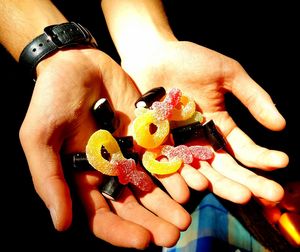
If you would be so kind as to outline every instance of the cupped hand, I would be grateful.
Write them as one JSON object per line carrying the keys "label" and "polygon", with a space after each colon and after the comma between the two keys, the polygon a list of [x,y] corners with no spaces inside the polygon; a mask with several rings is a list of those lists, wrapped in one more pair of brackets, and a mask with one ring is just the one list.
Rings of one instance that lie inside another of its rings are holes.
{"label": "cupped hand", "polygon": [[198,190],[202,190],[203,174],[208,180],[212,191],[223,198],[239,203],[246,203],[253,195],[259,198],[277,202],[283,197],[283,187],[276,182],[256,174],[251,168],[256,168],[268,171],[285,167],[288,163],[288,156],[280,151],[268,149],[258,145],[238,127],[226,109],[224,93],[230,92],[238,98],[248,109],[257,121],[269,129],[275,131],[282,130],[285,126],[285,120],[276,108],[269,94],[252,79],[238,62],[233,59],[214,51],[191,42],[170,41],[139,51],[135,54],[122,57],[122,66],[133,79],[142,93],[144,93],[154,87],[162,86],[168,89],[175,87],[181,89],[182,93],[194,98],[199,110],[207,120],[212,119],[220,130],[228,143],[229,152],[220,151],[216,153],[212,162],[202,162],[196,172],[189,167],[181,169],[181,177],[178,173],[163,178],[163,182],[166,188],[172,188],[174,198],[180,201],[187,200],[175,189],[174,185],[179,182]]}
{"label": "cupped hand", "polygon": [[[91,108],[100,97],[105,97],[110,100],[121,121],[117,134],[123,136],[127,134],[127,126],[131,119],[134,107],[134,102],[140,95],[130,79],[116,62],[100,50],[79,48],[60,51],[39,63],[37,70],[37,79],[28,110],[20,130],[20,140],[26,156],[36,191],[44,202],[49,210],[56,229],[61,231],[67,229],[72,221],[72,200],[70,194],[70,189],[64,177],[64,169],[61,163],[60,155],[85,151],[86,144],[91,134],[97,129],[91,113]],[[85,172],[75,174],[76,188],[86,210],[91,229],[97,237],[118,246],[127,247],[144,248],[151,242],[163,246],[173,246],[179,238],[180,230],[186,229],[190,222],[190,216],[183,208],[160,189],[156,187],[151,193],[144,194],[126,189],[120,200],[113,202],[104,199],[96,188],[103,180],[99,171]]]}

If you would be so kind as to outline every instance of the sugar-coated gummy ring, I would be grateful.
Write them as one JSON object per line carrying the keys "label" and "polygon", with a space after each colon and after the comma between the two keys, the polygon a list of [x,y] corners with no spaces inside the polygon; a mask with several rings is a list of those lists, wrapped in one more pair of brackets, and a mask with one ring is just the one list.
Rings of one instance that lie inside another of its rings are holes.
{"label": "sugar-coated gummy ring", "polygon": [[[169,121],[167,120],[158,120],[156,119],[154,111],[150,110],[149,111],[139,116],[134,120],[133,125],[133,136],[138,145],[140,145],[140,146],[148,149],[155,148],[159,146],[165,141],[168,136],[170,129]],[[155,132],[152,133],[150,128],[153,124],[156,128]]]}
{"label": "sugar-coated gummy ring", "polygon": [[[90,137],[86,146],[86,155],[89,162],[95,169],[106,175],[117,176],[118,174],[116,167],[112,162],[125,159],[116,140],[109,131],[101,129],[93,133]],[[101,151],[102,145],[110,155],[110,160],[107,160],[102,156]]]}
{"label": "sugar-coated gummy ring", "polygon": [[180,101],[181,108],[179,109],[175,107],[172,112],[172,114],[169,120],[180,121],[186,120],[192,117],[194,114],[196,110],[196,105],[193,99],[187,96],[181,96]]}
{"label": "sugar-coated gummy ring", "polygon": [[182,164],[182,160],[166,161],[160,161],[156,159],[161,155],[161,148],[155,148],[157,149],[145,151],[142,158],[142,163],[145,168],[146,169],[151,173],[155,174],[162,175],[170,174],[175,172],[180,168]]}

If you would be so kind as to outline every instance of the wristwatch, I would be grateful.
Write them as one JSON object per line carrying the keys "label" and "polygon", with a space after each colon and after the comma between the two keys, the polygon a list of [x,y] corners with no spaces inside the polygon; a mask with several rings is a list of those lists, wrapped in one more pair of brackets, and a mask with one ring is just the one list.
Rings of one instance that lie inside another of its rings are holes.
{"label": "wristwatch", "polygon": [[49,55],[54,53],[62,48],[79,46],[81,45],[85,45],[97,48],[97,42],[89,31],[84,27],[78,23],[72,22],[67,22],[65,23],[48,26],[44,29],[44,33],[40,35],[31,41],[23,50],[20,55],[19,59],[19,63],[24,69],[28,73],[35,79],[36,75],[35,69],[38,63],[44,58]]}

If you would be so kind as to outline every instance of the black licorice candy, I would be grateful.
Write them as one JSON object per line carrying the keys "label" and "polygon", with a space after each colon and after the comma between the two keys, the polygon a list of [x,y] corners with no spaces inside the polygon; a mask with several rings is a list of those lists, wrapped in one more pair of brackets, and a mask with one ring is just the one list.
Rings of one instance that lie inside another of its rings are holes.
{"label": "black licorice candy", "polygon": [[122,152],[126,150],[132,149],[134,145],[133,142],[133,137],[131,136],[123,136],[121,137],[117,137],[115,138],[118,143],[119,146],[122,151]]}
{"label": "black licorice candy", "polygon": [[93,115],[96,122],[99,128],[105,129],[112,133],[116,130],[118,122],[117,118],[115,118],[115,114],[109,101],[105,98],[101,98],[94,104],[93,109]]}
{"label": "black licorice candy", "polygon": [[66,165],[67,167],[71,167],[73,169],[71,170],[80,171],[90,171],[95,170],[89,163],[86,156],[86,153],[76,153],[74,154],[68,154],[64,156],[63,161]]}
{"label": "black licorice candy", "polygon": [[99,190],[102,194],[105,197],[112,200],[116,200],[121,194],[125,186],[119,182],[119,181],[117,176],[107,176],[106,178],[105,176],[105,181],[100,185]]}
{"label": "black licorice candy", "polygon": [[190,124],[174,128],[171,129],[171,132],[174,143],[175,146],[186,143],[188,141],[199,138],[205,138],[206,136],[204,129],[200,122],[195,122]]}
{"label": "black licorice candy", "polygon": [[163,97],[166,95],[166,90],[162,87],[157,87],[148,91],[141,96],[135,103],[135,107],[138,108],[144,107],[145,108],[150,108],[153,102],[158,101]]}
{"label": "black licorice candy", "polygon": [[217,151],[224,148],[226,146],[226,142],[222,135],[217,129],[213,121],[214,120],[211,120],[209,121],[203,125],[204,131],[205,129],[205,134],[207,139],[215,151]]}

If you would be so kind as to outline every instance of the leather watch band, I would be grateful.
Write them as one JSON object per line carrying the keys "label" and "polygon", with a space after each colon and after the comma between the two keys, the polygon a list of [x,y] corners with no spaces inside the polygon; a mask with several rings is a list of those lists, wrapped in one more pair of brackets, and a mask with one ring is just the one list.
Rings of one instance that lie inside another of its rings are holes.
{"label": "leather watch band", "polygon": [[25,47],[21,53],[19,59],[19,63],[28,73],[32,75],[35,80],[35,70],[36,66],[42,59],[51,54],[62,48],[75,46],[80,45],[87,45],[93,47],[97,47],[97,43],[89,31],[81,25],[77,23],[73,22],[69,22],[60,24],[48,26],[44,29],[44,33],[38,36]]}

